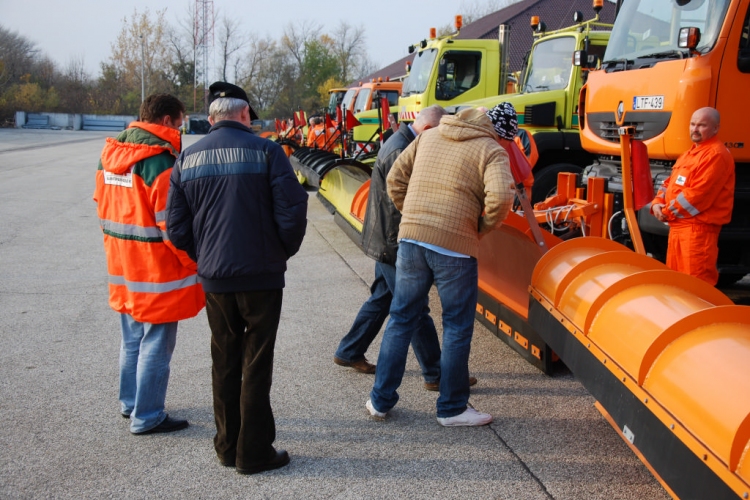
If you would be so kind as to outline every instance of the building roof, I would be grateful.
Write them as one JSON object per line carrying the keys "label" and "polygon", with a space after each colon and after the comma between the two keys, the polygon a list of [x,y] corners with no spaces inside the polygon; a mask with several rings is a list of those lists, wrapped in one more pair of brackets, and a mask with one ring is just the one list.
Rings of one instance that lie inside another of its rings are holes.
{"label": "building roof", "polygon": [[[456,39],[498,39],[499,25],[504,24],[510,25],[510,53],[509,68],[511,72],[521,70],[525,56],[532,46],[533,38],[530,22],[531,16],[538,16],[546,25],[548,31],[553,31],[573,24],[573,14],[579,10],[587,20],[593,18],[592,0],[523,0],[479,19],[463,27]],[[404,75],[406,62],[411,60],[413,56],[408,55],[376,71],[361,80],[366,81],[379,77],[395,79]],[[605,1],[602,9],[599,14],[601,23],[614,23],[615,5],[610,1]]]}

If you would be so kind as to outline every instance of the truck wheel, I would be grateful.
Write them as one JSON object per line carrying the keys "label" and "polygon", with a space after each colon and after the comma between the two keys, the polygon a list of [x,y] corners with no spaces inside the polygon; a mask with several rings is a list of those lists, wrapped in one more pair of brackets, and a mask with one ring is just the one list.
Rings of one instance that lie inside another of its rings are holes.
{"label": "truck wheel", "polygon": [[718,288],[731,286],[742,279],[746,276],[744,274],[736,273],[724,273],[719,275],[719,279],[717,285]]}
{"label": "truck wheel", "polygon": [[577,165],[566,163],[550,164],[537,173],[534,173],[534,182],[532,190],[532,204],[542,201],[556,193],[558,173],[565,172],[580,174],[584,170]]}

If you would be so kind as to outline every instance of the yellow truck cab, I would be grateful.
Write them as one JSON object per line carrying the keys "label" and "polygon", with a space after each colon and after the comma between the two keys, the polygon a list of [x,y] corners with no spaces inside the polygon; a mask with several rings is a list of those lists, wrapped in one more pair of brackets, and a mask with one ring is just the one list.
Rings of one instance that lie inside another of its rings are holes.
{"label": "yellow truck cab", "polygon": [[421,109],[436,104],[447,107],[458,103],[505,93],[505,78],[501,74],[501,46],[507,44],[507,31],[501,28],[501,40],[467,39],[456,39],[462,24],[462,17],[457,15],[454,33],[437,38],[434,27],[430,31],[430,37],[409,47],[409,51],[413,56],[403,87],[398,106],[398,121],[413,121]]}
{"label": "yellow truck cab", "polygon": [[[508,76],[501,71],[501,47],[507,46],[509,33],[505,26],[501,26],[500,40],[494,39],[457,39],[462,25],[462,16],[456,16],[454,33],[438,37],[435,28],[430,28],[430,37],[408,47],[413,59],[407,64],[406,75],[396,104],[389,94],[390,113],[398,113],[397,118],[399,122],[413,122],[421,109],[436,104],[445,107],[469,100],[481,98],[505,92],[505,83]],[[383,121],[379,111],[359,112],[356,117],[365,127],[355,127],[354,132],[354,141],[361,143],[378,141],[377,126]]]}
{"label": "yellow truck cab", "polygon": [[[599,22],[598,9],[596,16],[588,21],[583,21],[583,15],[579,12],[574,13],[574,25],[550,32],[545,31],[544,24],[536,16],[532,16],[531,23],[535,38],[519,82],[520,93],[501,95],[467,102],[448,108],[451,113],[467,107],[485,107],[489,109],[501,102],[511,102],[518,114],[518,123],[526,132],[538,155],[533,171],[534,175],[532,202],[542,201],[556,189],[558,173],[563,172],[580,173],[594,158],[582,148],[579,131],[578,112],[578,101],[579,93],[588,72],[603,57],[613,25]],[[586,60],[576,65],[573,58],[576,53],[586,55]]]}

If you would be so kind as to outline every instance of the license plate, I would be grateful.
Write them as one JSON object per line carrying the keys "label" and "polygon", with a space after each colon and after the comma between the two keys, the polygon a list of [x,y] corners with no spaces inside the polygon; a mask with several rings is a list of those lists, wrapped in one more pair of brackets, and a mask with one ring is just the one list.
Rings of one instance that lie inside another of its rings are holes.
{"label": "license plate", "polygon": [[659,110],[664,109],[664,95],[658,95],[656,96],[635,96],[633,100],[633,110]]}

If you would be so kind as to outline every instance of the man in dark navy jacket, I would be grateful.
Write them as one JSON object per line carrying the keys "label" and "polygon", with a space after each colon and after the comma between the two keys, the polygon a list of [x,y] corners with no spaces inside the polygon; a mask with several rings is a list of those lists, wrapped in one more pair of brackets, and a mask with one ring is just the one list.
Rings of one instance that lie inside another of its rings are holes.
{"label": "man in dark navy jacket", "polygon": [[[402,123],[400,127],[384,144],[378,153],[371,177],[371,183],[362,233],[362,248],[367,255],[375,260],[375,277],[370,289],[372,294],[361,307],[349,331],[342,339],[334,355],[334,364],[351,367],[359,372],[371,374],[375,373],[377,367],[366,359],[365,354],[388,316],[395,286],[396,258],[398,247],[397,237],[401,215],[388,196],[386,189],[386,178],[397,157],[421,132],[438,126],[445,111],[440,105],[434,105],[422,110],[413,124]],[[439,389],[441,349],[429,307],[425,307],[421,317],[420,327],[412,339],[412,346],[416,357],[422,369],[426,389],[435,391]]]}
{"label": "man in dark navy jacket", "polygon": [[216,432],[214,443],[219,460],[224,466],[235,466],[239,473],[252,474],[281,467],[289,462],[287,451],[274,449],[275,424],[270,401],[274,348],[281,309],[286,261],[299,250],[305,233],[308,195],[299,183],[285,154],[278,144],[254,135],[250,128],[252,119],[257,119],[244,90],[230,83],[216,82],[210,86],[209,122],[212,126],[207,136],[182,152],[173,167],[166,215],[168,236],[175,246],[186,251],[198,263],[198,276],[206,294],[206,311],[212,334],[212,379]]}

